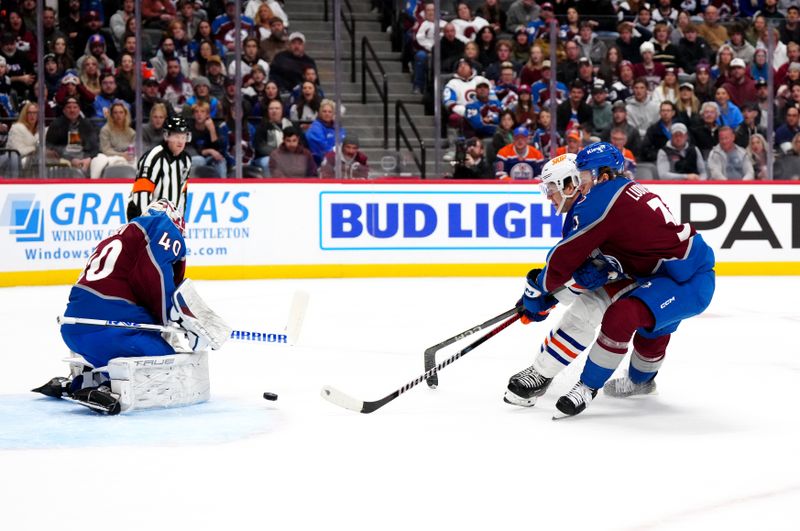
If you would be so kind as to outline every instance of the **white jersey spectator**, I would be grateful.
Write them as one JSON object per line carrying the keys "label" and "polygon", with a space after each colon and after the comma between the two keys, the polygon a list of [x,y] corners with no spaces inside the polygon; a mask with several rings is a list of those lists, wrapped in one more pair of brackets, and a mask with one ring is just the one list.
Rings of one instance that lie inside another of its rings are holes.
{"label": "white jersey spectator", "polygon": [[457,68],[456,76],[447,83],[443,91],[442,103],[447,108],[448,112],[456,114],[463,117],[466,109],[466,105],[475,100],[476,86],[478,81],[487,81],[483,77],[473,75],[471,65],[465,60],[459,60]]}
{"label": "white jersey spectator", "polygon": [[279,18],[282,20],[285,27],[289,27],[289,20],[287,15],[283,9],[280,3],[275,0],[251,0],[245,5],[244,16],[255,19],[256,15],[261,4],[267,4],[274,16]]}
{"label": "white jersey spectator", "polygon": [[468,4],[464,2],[459,2],[457,9],[457,17],[451,21],[456,29],[456,37],[464,43],[474,41],[477,34],[482,28],[489,25],[488,21],[481,17],[473,15]]}
{"label": "white jersey spectator", "polygon": [[[253,66],[257,64],[262,68],[267,78],[269,75],[269,64],[263,59],[259,58],[259,41],[253,37],[248,37],[243,41],[241,63],[241,74],[243,78],[250,74]],[[227,68],[229,77],[234,77],[236,74],[236,61],[232,59]]]}

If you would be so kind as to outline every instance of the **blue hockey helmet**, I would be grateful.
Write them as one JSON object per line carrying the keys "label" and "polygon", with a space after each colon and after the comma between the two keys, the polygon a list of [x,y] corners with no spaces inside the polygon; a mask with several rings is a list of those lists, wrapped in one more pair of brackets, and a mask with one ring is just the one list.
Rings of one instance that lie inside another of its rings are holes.
{"label": "blue hockey helmet", "polygon": [[593,178],[597,179],[600,168],[610,168],[615,175],[621,174],[624,169],[624,158],[622,154],[616,147],[609,143],[605,142],[596,142],[582,149],[578,154],[575,162],[578,170],[591,172]]}
{"label": "blue hockey helmet", "polygon": [[178,229],[182,235],[185,235],[185,220],[182,214],[171,201],[163,198],[152,201],[147,207],[144,215],[149,216],[154,216],[164,213]]}

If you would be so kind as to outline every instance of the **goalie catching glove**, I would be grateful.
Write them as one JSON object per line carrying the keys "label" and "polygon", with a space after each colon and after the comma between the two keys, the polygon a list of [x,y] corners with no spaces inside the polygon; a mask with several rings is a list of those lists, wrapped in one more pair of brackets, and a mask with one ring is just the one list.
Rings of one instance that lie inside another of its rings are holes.
{"label": "goalie catching glove", "polygon": [[170,311],[170,319],[185,331],[192,351],[200,351],[208,347],[214,350],[218,350],[230,336],[232,329],[224,320],[211,310],[196,291],[191,279],[185,279],[176,290],[172,297],[173,305]]}
{"label": "goalie catching glove", "polygon": [[526,286],[522,298],[517,302],[517,307],[522,316],[521,321],[525,324],[542,321],[547,318],[550,312],[558,302],[555,297],[545,292],[539,280],[543,269],[533,269],[528,274],[526,278]]}

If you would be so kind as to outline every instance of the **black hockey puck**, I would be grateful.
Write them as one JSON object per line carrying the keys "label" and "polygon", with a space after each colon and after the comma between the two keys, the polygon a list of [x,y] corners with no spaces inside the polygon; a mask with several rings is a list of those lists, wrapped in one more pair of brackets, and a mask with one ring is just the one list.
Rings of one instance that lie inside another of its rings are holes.
{"label": "black hockey puck", "polygon": [[264,392],[263,394],[263,398],[267,400],[274,401],[278,400],[278,395],[274,393],[268,392]]}

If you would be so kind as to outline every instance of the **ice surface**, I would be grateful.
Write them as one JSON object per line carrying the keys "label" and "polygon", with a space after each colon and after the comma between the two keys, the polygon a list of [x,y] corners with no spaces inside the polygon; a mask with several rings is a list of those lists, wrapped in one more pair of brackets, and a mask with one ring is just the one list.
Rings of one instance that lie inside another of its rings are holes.
{"label": "ice surface", "polygon": [[[515,408],[501,402],[508,376],[527,366],[554,319],[526,326],[516,324],[442,371],[438,390],[428,390],[424,383],[369,416],[338,408],[320,398],[320,388],[328,383],[361,400],[377,400],[423,373],[423,349],[511,307],[521,291],[521,279],[402,279],[197,282],[199,292],[235,329],[281,329],[296,288],[312,295],[298,347],[232,341],[210,356],[213,401],[200,406],[103,418],[79,406],[36,396],[28,390],[66,372],[65,353],[54,318],[64,310],[69,287],[2,288],[0,370],[0,530],[84,529],[223,530],[561,530],[797,530],[800,513],[800,416],[796,397],[800,378],[798,346],[800,278],[719,278],[714,302],[704,315],[683,324],[672,340],[659,379],[659,395],[618,400],[599,395],[586,412],[573,419],[551,422],[555,399],[575,383],[578,365],[562,373],[534,409]],[[264,390],[279,394],[277,403],[261,399]],[[439,354],[438,361],[457,351],[458,343]]]}

